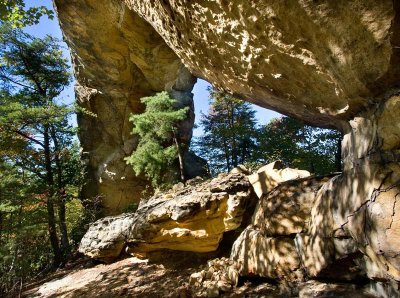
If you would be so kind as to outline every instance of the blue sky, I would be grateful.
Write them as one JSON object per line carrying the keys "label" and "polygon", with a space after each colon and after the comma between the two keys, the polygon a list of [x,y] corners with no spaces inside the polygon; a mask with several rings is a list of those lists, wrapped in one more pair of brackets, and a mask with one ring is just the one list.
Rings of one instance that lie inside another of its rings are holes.
{"label": "blue sky", "polygon": [[[30,26],[25,28],[26,32],[37,37],[43,37],[48,34],[49,34],[62,39],[62,34],[57,19],[50,20],[46,17],[43,17],[38,25]],[[193,89],[196,118],[196,122],[198,124],[201,112],[207,113],[208,109],[208,100],[209,94],[206,88],[211,85],[207,82],[199,79]],[[256,116],[260,124],[264,124],[270,121],[273,118],[281,116],[276,112],[253,105],[253,107],[256,111]],[[70,103],[74,100],[73,82],[61,95],[64,101]],[[27,0],[26,2],[27,6],[40,5],[44,5],[49,8],[52,8],[52,0]],[[202,132],[200,128],[199,128],[194,131],[194,136],[199,136]],[[65,48],[64,52],[69,59],[69,52],[65,43],[64,46]]]}
{"label": "blue sky", "polygon": [[[205,114],[207,113],[209,105],[208,104],[209,93],[207,90],[208,87],[212,85],[208,83],[209,82],[199,79],[193,89],[195,108],[196,118],[196,123],[198,123],[200,118],[201,112]],[[258,123],[262,124],[266,124],[273,118],[280,117],[281,115],[279,113],[260,107],[256,105],[252,104],[253,109],[256,111],[256,116]],[[194,130],[194,135],[196,136],[200,135],[202,132],[200,128]]]}

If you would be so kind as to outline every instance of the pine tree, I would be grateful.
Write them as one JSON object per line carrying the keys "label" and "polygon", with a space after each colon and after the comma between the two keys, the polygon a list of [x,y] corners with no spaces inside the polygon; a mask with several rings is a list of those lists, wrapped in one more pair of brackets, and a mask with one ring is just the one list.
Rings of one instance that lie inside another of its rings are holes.
{"label": "pine tree", "polygon": [[214,89],[209,89],[210,93],[210,107],[207,115],[203,114],[200,123],[205,133],[194,142],[196,154],[208,160],[212,174],[225,170],[228,171],[239,164],[254,161],[255,155],[257,131],[255,113],[250,104],[235,98],[225,92]]}
{"label": "pine tree", "polygon": [[180,170],[180,177],[181,181],[185,180],[183,169],[182,142],[177,128],[178,123],[187,117],[188,108],[178,109],[176,100],[171,98],[167,92],[161,92],[154,96],[141,98],[141,102],[146,106],[144,113],[136,115],[131,115],[130,120],[134,126],[132,133],[138,135],[139,141],[137,148],[126,160],[128,164],[132,165],[136,175],[145,174],[145,176],[151,180],[153,187],[159,187],[168,180],[165,176],[167,170],[178,158]]}
{"label": "pine tree", "polygon": [[324,129],[313,127],[293,118],[287,117],[280,117],[272,120],[260,130],[259,139],[261,152],[260,155],[265,163],[268,163],[278,159],[283,161],[289,167],[304,169],[317,174],[326,174],[332,172],[341,170],[340,150],[341,142],[341,133],[335,130]]}
{"label": "pine tree", "polygon": [[[0,151],[3,157],[3,161],[23,171],[28,172],[40,181],[41,191],[46,199],[48,229],[49,237],[54,256],[54,265],[57,266],[63,262],[69,250],[68,236],[67,232],[65,203],[66,197],[65,189],[69,179],[65,173],[66,164],[70,155],[69,149],[72,143],[75,132],[68,122],[69,117],[75,110],[64,104],[57,102],[57,98],[70,81],[70,76],[67,61],[63,56],[57,40],[49,36],[42,39],[35,38],[18,30],[3,26],[0,30],[0,77],[1,81],[0,104]],[[57,231],[57,223],[60,230],[60,238]],[[55,212],[58,211],[58,219]]]}

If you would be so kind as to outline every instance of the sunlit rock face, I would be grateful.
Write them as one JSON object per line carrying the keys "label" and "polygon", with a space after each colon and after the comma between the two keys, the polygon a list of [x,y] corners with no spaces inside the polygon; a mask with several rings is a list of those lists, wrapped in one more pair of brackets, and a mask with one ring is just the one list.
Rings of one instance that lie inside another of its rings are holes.
{"label": "sunlit rock face", "polygon": [[76,80],[75,90],[78,104],[89,112],[94,113],[95,117],[82,113],[78,114],[79,133],[84,159],[87,164],[87,182],[83,190],[83,197],[88,198],[101,196],[104,214],[117,214],[133,202],[137,202],[148,183],[143,177],[135,177],[132,168],[126,165],[124,158],[130,154],[137,144],[136,138],[131,135],[132,126],[128,119],[131,113],[139,113],[143,111],[143,107],[139,100],[143,96],[153,95],[156,91],[169,90],[182,106],[188,106],[191,111],[189,119],[181,125],[180,135],[189,142],[194,119],[192,95],[191,91],[196,79],[188,72],[179,59],[152,27],[134,12],[129,10],[120,0],[76,0],[70,1],[56,0],[55,4],[66,41],[70,47]]}
{"label": "sunlit rock face", "polygon": [[[88,183],[83,192],[87,197],[103,194],[105,206],[111,210],[120,210],[131,201],[137,199],[147,183],[143,178],[134,176],[123,160],[136,147],[136,139],[130,135],[131,126],[128,119],[130,113],[140,113],[143,109],[138,98],[163,90],[176,90],[184,105],[192,106],[191,91],[194,81],[191,73],[252,102],[321,126],[337,127],[347,133],[353,133],[356,129],[351,121],[358,121],[360,113],[378,108],[386,110],[388,122],[376,123],[367,116],[365,120],[376,126],[383,140],[382,149],[395,148],[400,142],[400,135],[386,124],[398,125],[397,115],[385,101],[399,90],[399,3],[391,0],[321,1],[302,0],[294,1],[207,1],[203,0],[191,1],[176,0],[164,1],[127,0],[123,1],[111,0],[54,0],[65,37],[71,49],[77,81],[77,98],[80,105],[97,114],[97,119],[83,114],[79,116],[80,136],[88,165]],[[190,137],[192,118],[184,127],[182,134]],[[343,152],[360,150],[352,140]],[[364,133],[358,141],[364,144],[372,137]]]}
{"label": "sunlit rock face", "polygon": [[[80,136],[88,165],[88,175],[91,179],[83,192],[88,196],[105,195],[105,205],[111,210],[117,210],[139,197],[147,182],[133,173],[123,160],[136,146],[136,140],[130,133],[131,127],[127,120],[130,112],[139,113],[144,109],[139,103],[140,97],[162,90],[173,90],[185,105],[191,105],[191,90],[194,76],[203,78],[244,99],[317,125],[339,128],[345,134],[342,146],[344,172],[322,187],[313,201],[307,231],[295,239],[306,273],[316,277],[344,255],[362,253],[359,265],[371,279],[400,281],[399,256],[399,192],[400,176],[398,165],[400,158],[400,79],[400,2],[391,0],[317,1],[306,0],[288,1],[167,0],[163,1],[131,0],[120,1],[114,0],[55,0],[64,34],[71,49],[78,84],[76,89],[79,104],[97,114],[97,119],[83,114],[79,116]],[[191,119],[181,133],[190,137]]]}
{"label": "sunlit rock face", "polygon": [[239,273],[244,276],[253,275],[261,276],[271,278],[282,278],[296,280],[304,278],[304,260],[302,260],[296,236],[306,235],[309,230],[309,225],[311,217],[311,212],[316,200],[316,194],[321,188],[331,177],[310,177],[282,182],[268,193],[262,196],[258,202],[250,224],[241,234],[234,244],[231,253],[231,259],[239,264]]}
{"label": "sunlit rock face", "polygon": [[179,184],[168,192],[155,194],[152,198],[142,204],[135,213],[100,219],[92,224],[80,243],[79,251],[91,257],[105,261],[109,261],[119,256],[126,246],[129,253],[140,254],[164,249],[202,253],[216,251],[225,232],[236,230],[243,224],[247,224],[246,219],[249,215],[245,212],[254,209],[256,197],[246,176],[242,174],[223,174],[210,181],[204,181],[200,178],[190,181],[186,187]]}
{"label": "sunlit rock face", "polygon": [[[335,261],[335,251],[328,247],[336,248],[340,245],[339,238],[342,242],[341,250],[347,250],[351,246],[350,253],[358,252],[363,254],[356,262],[369,278],[377,280],[393,279],[400,281],[400,235],[399,231],[400,225],[400,208],[398,203],[400,194],[400,164],[388,163],[385,169],[375,164],[367,163],[365,165],[350,170],[326,183],[317,194],[315,203],[312,209],[308,237],[302,241],[306,257],[304,261],[308,272],[312,276],[317,276]],[[343,247],[345,243],[347,248]]]}
{"label": "sunlit rock face", "polygon": [[400,50],[398,46],[399,30],[397,8],[392,0],[322,1],[301,0],[295,1],[271,1],[267,0],[249,1],[244,0],[232,1],[221,0],[215,1],[198,0],[194,1],[175,0],[165,1],[125,0],[129,8],[135,11],[151,24],[194,74],[264,107],[270,107],[283,113],[293,115],[315,124],[340,126],[339,119],[349,119],[362,109],[368,108],[384,100],[379,95],[398,84],[399,69],[397,65]]}

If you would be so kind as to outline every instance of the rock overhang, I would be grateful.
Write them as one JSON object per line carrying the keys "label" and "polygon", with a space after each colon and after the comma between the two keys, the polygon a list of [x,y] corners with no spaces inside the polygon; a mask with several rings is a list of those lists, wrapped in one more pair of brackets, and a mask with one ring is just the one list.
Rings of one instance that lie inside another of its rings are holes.
{"label": "rock overhang", "polygon": [[[102,194],[109,199],[107,208],[117,210],[138,199],[147,182],[143,177],[136,177],[123,160],[136,146],[138,140],[130,134],[131,126],[128,120],[130,113],[140,113],[143,109],[139,101],[141,97],[163,90],[169,90],[185,99],[187,105],[191,105],[191,91],[196,77],[204,78],[217,87],[221,87],[241,98],[319,126],[340,128],[347,135],[343,144],[344,161],[350,169],[357,161],[372,152],[380,151],[380,140],[394,148],[400,144],[398,134],[382,120],[389,111],[391,119],[397,118],[385,102],[399,92],[399,44],[400,34],[398,2],[389,0],[323,1],[300,0],[288,2],[239,0],[232,2],[221,0],[212,2],[203,0],[191,1],[174,0],[168,1],[54,0],[65,38],[71,49],[77,83],[77,100],[83,107],[99,115],[96,119],[82,115],[78,118],[82,146],[87,157],[89,182],[84,190],[87,196]],[[192,120],[185,126],[189,139]]]}
{"label": "rock overhang", "polygon": [[127,5],[148,21],[195,75],[206,79],[214,85],[222,87],[249,101],[296,117],[317,125],[343,127],[341,121],[350,119],[359,112],[382,100],[378,95],[392,88],[398,87],[399,70],[394,63],[399,58],[399,50],[396,43],[399,35],[398,24],[398,5],[391,1],[294,1],[286,2],[264,1],[190,1],[136,1],[126,0]]}

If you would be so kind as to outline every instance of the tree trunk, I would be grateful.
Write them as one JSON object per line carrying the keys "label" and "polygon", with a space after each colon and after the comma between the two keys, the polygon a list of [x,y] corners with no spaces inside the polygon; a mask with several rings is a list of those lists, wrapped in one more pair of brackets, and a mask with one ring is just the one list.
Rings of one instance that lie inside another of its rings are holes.
{"label": "tree trunk", "polygon": [[61,249],[64,256],[66,256],[69,254],[70,250],[68,238],[68,232],[66,222],[66,211],[65,200],[64,195],[66,194],[62,191],[60,191],[58,195],[59,195],[58,202],[58,213],[59,221],[61,236]]}
{"label": "tree trunk", "polygon": [[180,178],[183,183],[185,181],[184,170],[184,166],[183,157],[180,148],[178,140],[176,134],[175,128],[172,129],[173,133],[173,140],[175,144],[177,151],[179,163],[180,169]]}
{"label": "tree trunk", "polygon": [[59,240],[57,234],[55,214],[53,201],[54,197],[54,182],[52,168],[51,164],[50,147],[49,125],[44,125],[44,147],[45,159],[46,177],[46,181],[48,188],[47,209],[48,225],[49,235],[50,241],[54,255],[53,264],[55,267],[60,265],[62,262],[62,254],[59,245]]}
{"label": "tree trunk", "polygon": [[230,160],[229,156],[228,147],[226,143],[226,140],[225,137],[223,141],[224,147],[225,156],[226,160],[227,172],[231,171],[230,170],[231,164],[230,165]]}
{"label": "tree trunk", "polygon": [[0,245],[2,245],[3,231],[4,227],[3,229],[3,214],[0,210]]}
{"label": "tree trunk", "polygon": [[342,161],[341,157],[342,153],[342,146],[343,134],[341,134],[341,136],[337,141],[337,148],[335,156],[335,160],[336,170],[339,172],[343,171],[342,170]]}
{"label": "tree trunk", "polygon": [[55,159],[57,174],[57,195],[58,213],[59,223],[61,235],[61,249],[64,256],[68,255],[70,251],[69,243],[68,238],[68,232],[66,222],[66,214],[65,197],[65,193],[64,184],[62,180],[62,164],[60,158],[60,148],[59,144],[54,127],[51,127],[51,136],[53,140],[55,152]]}
{"label": "tree trunk", "polygon": [[234,130],[235,123],[234,108],[235,108],[233,103],[231,103],[230,106],[230,113],[229,117],[230,127],[231,133],[230,131],[230,136],[232,148],[232,167],[236,167],[238,164],[238,154],[236,140],[236,135],[232,135],[232,132],[236,130]]}

